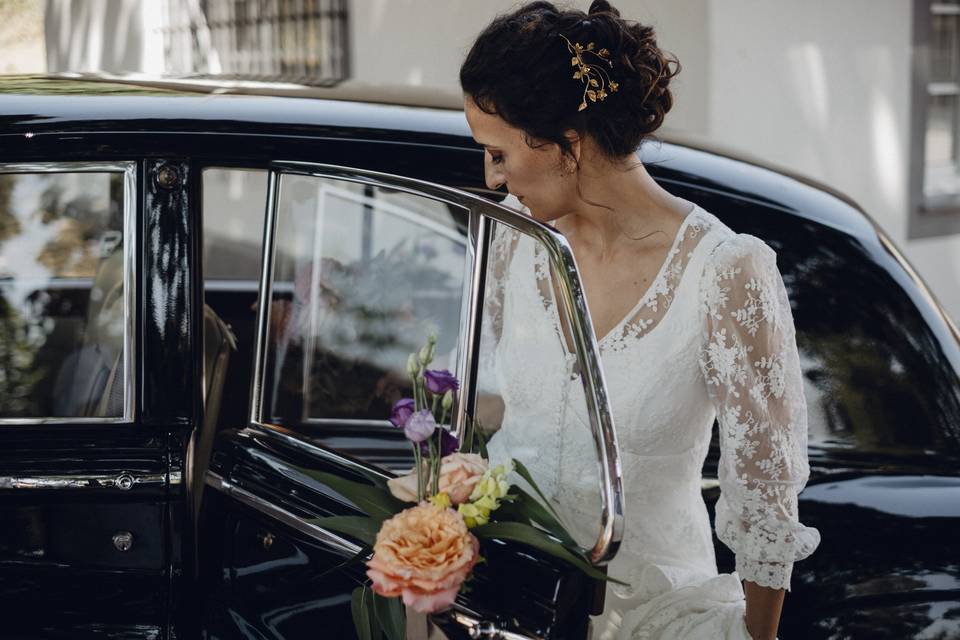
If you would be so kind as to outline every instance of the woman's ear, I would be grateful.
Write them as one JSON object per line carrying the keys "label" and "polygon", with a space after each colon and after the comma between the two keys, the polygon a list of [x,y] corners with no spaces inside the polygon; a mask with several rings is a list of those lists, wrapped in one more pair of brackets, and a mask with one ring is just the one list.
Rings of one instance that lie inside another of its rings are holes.
{"label": "woman's ear", "polygon": [[580,136],[575,129],[569,129],[564,132],[565,138],[569,141],[571,149],[571,153],[578,163],[581,159],[582,147],[582,141]]}
{"label": "woman's ear", "polygon": [[570,154],[562,153],[561,161],[564,173],[572,173],[579,164],[582,152],[582,147],[581,138],[575,130],[570,129],[564,132],[564,136],[570,144]]}

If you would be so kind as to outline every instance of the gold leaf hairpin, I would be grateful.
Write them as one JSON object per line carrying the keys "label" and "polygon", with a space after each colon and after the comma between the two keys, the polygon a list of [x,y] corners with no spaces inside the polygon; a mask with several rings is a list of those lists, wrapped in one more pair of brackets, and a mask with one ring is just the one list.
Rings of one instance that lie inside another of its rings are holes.
{"label": "gold leaf hairpin", "polygon": [[[573,74],[573,78],[584,82],[584,90],[581,103],[577,111],[581,111],[587,108],[587,98],[592,102],[603,101],[608,96],[607,89],[612,93],[618,90],[618,83],[612,80],[601,64],[605,63],[610,69],[614,66],[609,57],[609,51],[604,47],[595,52],[595,42],[589,42],[585,47],[579,43],[571,43],[564,35],[558,34],[565,40],[568,51],[572,54],[571,66],[576,66],[577,70]],[[591,64],[584,61],[584,57],[588,53],[599,61]]]}

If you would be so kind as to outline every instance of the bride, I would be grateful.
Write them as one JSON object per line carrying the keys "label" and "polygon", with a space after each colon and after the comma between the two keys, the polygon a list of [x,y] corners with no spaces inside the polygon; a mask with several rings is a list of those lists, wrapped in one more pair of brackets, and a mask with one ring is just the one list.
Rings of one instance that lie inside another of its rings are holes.
{"label": "bride", "polygon": [[[810,555],[819,544],[819,532],[798,522],[797,494],[808,480],[806,411],[792,317],[774,251],[754,236],[735,233],[699,205],[669,194],[652,179],[634,153],[643,139],[658,128],[673,103],[668,84],[680,65],[660,52],[652,28],[625,20],[604,0],[595,0],[587,14],[536,1],[495,19],[477,38],[460,70],[467,119],[475,140],[484,146],[486,182],[491,189],[507,186],[511,204],[564,233],[575,254],[599,344],[621,450],[626,518],[623,544],[608,573],[630,585],[608,584],[603,615],[592,619],[592,638],[774,639],[794,562]],[[551,360],[560,332],[502,329],[559,324],[544,256],[531,244],[503,230],[495,235],[492,252],[501,273],[495,299],[493,364],[504,404],[502,426],[490,441],[491,456],[508,451],[542,478],[576,477],[590,441],[573,437],[578,412],[561,411],[547,425],[542,408],[570,405],[571,358],[568,350]],[[736,554],[736,572],[718,575],[707,512],[700,491],[700,475],[715,418],[720,423],[720,497],[716,507],[716,534]],[[590,513],[589,497],[581,497],[582,513]],[[549,445],[557,455],[543,455]]]}

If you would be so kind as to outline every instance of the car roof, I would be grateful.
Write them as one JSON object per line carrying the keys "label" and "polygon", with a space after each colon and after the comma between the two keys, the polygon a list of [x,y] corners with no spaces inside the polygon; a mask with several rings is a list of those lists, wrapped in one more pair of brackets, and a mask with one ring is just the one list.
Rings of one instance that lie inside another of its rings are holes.
{"label": "car roof", "polygon": [[[241,134],[391,142],[477,150],[462,110],[462,96],[429,88],[372,86],[352,81],[321,87],[286,83],[122,75],[62,73],[37,75],[0,75],[0,153],[13,139],[25,140],[39,133],[76,132],[145,133]],[[889,254],[902,265],[939,317],[943,318],[955,340],[960,340],[960,332],[939,308],[926,285],[878,225],[851,198],[818,181],[697,136],[663,127],[640,147],[639,156],[655,178],[681,182],[772,209],[842,231]]]}
{"label": "car roof", "polygon": [[[149,131],[209,133],[258,133],[327,137],[361,137],[373,140],[476,148],[462,110],[462,95],[429,88],[374,86],[348,80],[332,86],[309,86],[291,83],[187,78],[161,78],[135,74],[63,73],[35,75],[0,75],[0,121],[8,135],[27,135],[55,131]],[[687,133],[664,127],[641,147],[641,158],[655,176],[660,169],[687,176],[692,182],[701,183],[708,177],[713,186],[857,235],[873,235],[878,229],[854,201],[827,185]]]}

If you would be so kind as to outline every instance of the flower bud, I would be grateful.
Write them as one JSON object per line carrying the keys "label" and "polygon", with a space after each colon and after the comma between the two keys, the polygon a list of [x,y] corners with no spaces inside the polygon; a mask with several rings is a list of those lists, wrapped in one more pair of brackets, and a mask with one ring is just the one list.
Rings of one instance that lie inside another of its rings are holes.
{"label": "flower bud", "polygon": [[444,411],[451,411],[453,404],[453,391],[448,391],[443,397],[441,405]]}
{"label": "flower bud", "polygon": [[413,379],[418,375],[420,371],[420,366],[416,354],[411,354],[408,358],[407,365],[407,372]]}

